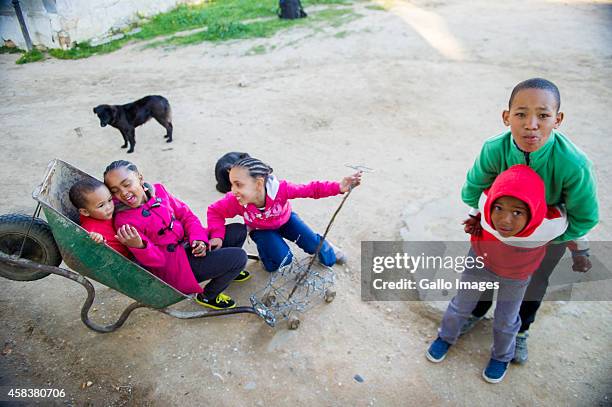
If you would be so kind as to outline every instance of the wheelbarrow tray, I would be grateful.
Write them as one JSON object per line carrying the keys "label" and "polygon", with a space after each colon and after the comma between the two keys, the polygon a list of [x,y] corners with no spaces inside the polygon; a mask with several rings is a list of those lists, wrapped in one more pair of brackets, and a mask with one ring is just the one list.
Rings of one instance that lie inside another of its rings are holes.
{"label": "wheelbarrow tray", "polygon": [[84,276],[120,292],[142,304],[157,309],[165,308],[188,297],[137,264],[123,256],[107,245],[94,242],[89,236],[88,232],[78,225],[79,213],[69,200],[69,190],[76,182],[91,176],[63,161],[56,159],[49,163],[42,184],[33,192],[33,198],[40,204],[65,263],[73,270]]}

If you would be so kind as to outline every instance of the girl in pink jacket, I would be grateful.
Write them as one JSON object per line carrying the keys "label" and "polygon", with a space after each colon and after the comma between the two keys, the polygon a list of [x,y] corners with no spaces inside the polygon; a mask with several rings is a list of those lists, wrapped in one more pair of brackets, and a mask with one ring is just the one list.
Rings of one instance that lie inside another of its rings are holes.
{"label": "girl in pink jacket", "polygon": [[[136,166],[128,161],[115,161],[108,166],[104,173],[104,181],[113,195],[122,205],[117,205],[114,223],[118,240],[128,248],[138,262],[162,280],[185,294],[196,293],[195,300],[202,305],[216,309],[235,308],[235,303],[229,296],[222,293],[228,286],[232,280],[243,281],[251,277],[243,269],[247,260],[246,252],[240,248],[246,238],[246,230],[243,225],[235,224],[228,227],[229,237],[222,249],[207,253],[208,234],[194,214],[187,205],[173,196],[160,184],[150,185],[145,183]],[[210,279],[209,283],[202,289],[198,283]]]}
{"label": "girl in pink jacket", "polygon": [[[232,190],[223,198],[209,206],[207,216],[210,235],[210,245],[214,248],[222,246],[227,238],[225,220],[239,215],[243,217],[252,239],[256,243],[259,255],[266,270],[271,272],[291,262],[293,256],[284,238],[294,242],[307,253],[313,254],[320,243],[321,237],[310,229],[291,208],[289,200],[295,198],[322,198],[342,194],[359,185],[361,181],[361,173],[346,177],[340,182],[326,182],[314,181],[307,184],[293,184],[284,180],[278,180],[272,173],[273,169],[257,159],[249,157],[239,161],[232,166],[229,174]],[[326,266],[346,262],[345,255],[325,240],[319,253],[319,260]]]}

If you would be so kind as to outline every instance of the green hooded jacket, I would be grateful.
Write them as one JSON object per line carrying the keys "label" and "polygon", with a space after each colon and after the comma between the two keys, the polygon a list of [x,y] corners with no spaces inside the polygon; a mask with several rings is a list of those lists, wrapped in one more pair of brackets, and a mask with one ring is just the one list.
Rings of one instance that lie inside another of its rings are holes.
{"label": "green hooded jacket", "polygon": [[570,241],[584,236],[598,223],[599,214],[595,178],[591,162],[586,155],[565,136],[557,131],[553,131],[545,145],[534,152],[529,153],[521,151],[514,142],[510,130],[485,141],[481,151],[467,175],[466,181],[462,189],[462,200],[472,208],[478,208],[478,201],[483,191],[490,187],[497,175],[516,164],[527,164],[541,176],[546,186],[546,200],[548,205],[562,204],[566,207],[569,224],[568,230],[555,241]]}

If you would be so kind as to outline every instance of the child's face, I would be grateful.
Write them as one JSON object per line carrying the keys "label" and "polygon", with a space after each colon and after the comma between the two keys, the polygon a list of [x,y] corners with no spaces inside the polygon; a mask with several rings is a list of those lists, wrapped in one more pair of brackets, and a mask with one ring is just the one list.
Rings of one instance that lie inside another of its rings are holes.
{"label": "child's face", "polygon": [[146,202],[146,196],[143,185],[143,179],[141,174],[130,170],[125,167],[121,167],[110,171],[105,175],[104,180],[111,193],[121,202],[129,207],[136,208]]}
{"label": "child's face", "polygon": [[114,205],[111,194],[106,186],[102,186],[84,196],[87,203],[85,208],[80,208],[79,211],[82,215],[91,217],[95,219],[104,220],[112,219],[114,209]]}
{"label": "child's face", "polygon": [[502,115],[503,121],[506,126],[510,126],[512,135],[514,140],[520,149],[526,152],[534,152],[544,145],[547,141],[553,129],[557,129],[563,120],[563,113],[559,112],[556,100],[553,94],[549,91],[541,89],[532,88],[520,90],[516,93],[509,110],[505,110]]}
{"label": "child's face", "polygon": [[491,213],[491,221],[496,231],[503,237],[510,237],[520,233],[527,224],[529,220],[529,210],[526,204],[522,201],[514,197],[508,196],[504,196],[499,198],[493,203]]}
{"label": "child's face", "polygon": [[239,167],[235,167],[230,170],[229,177],[231,184],[231,191],[241,205],[246,205],[250,203],[259,204],[265,204],[265,202],[260,202],[264,193],[264,177],[259,177],[255,178],[251,176],[246,168]]}

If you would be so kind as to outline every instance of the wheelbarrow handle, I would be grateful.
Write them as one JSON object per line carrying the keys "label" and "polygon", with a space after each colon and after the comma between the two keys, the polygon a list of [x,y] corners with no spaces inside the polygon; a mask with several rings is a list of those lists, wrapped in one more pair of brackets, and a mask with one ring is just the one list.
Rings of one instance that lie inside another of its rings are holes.
{"label": "wheelbarrow handle", "polygon": [[204,310],[204,309],[196,311],[182,311],[169,308],[157,309],[162,313],[181,319],[193,319],[207,317],[236,314],[243,313],[247,313],[258,314],[253,307],[242,306],[229,309],[217,310]]}

